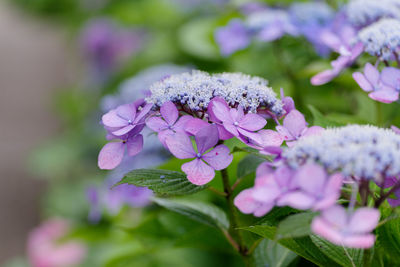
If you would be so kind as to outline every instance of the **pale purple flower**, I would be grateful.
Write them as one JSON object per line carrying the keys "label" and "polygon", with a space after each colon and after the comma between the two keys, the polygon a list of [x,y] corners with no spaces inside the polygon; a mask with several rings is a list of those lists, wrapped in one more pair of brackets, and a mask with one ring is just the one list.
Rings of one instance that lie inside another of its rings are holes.
{"label": "pale purple flower", "polygon": [[293,178],[292,182],[296,185],[297,189],[280,197],[277,205],[284,206],[289,206],[298,209],[304,209],[322,210],[334,205],[340,196],[343,177],[339,174],[334,174],[329,177],[321,165],[309,163],[299,168]]}
{"label": "pale purple flower", "polygon": [[83,243],[76,240],[63,240],[68,234],[70,230],[69,223],[62,219],[54,218],[46,221],[38,227],[31,231],[28,238],[27,247],[28,258],[31,266],[36,267],[49,267],[72,266],[77,266],[81,264],[86,254],[86,248]]}
{"label": "pale purple flower", "polygon": [[243,22],[239,19],[235,19],[230,21],[227,26],[218,28],[215,33],[215,39],[220,48],[222,55],[227,56],[232,54],[237,51],[245,48],[249,45],[251,40],[250,38],[250,34],[247,29]]}
{"label": "pale purple flower", "polygon": [[254,214],[254,216],[259,217],[263,216],[264,215],[270,211],[274,206],[273,202],[265,202],[257,201],[254,197],[254,188],[249,188],[251,189],[246,189],[242,191],[236,196],[234,200],[234,204],[242,213],[247,214]]}
{"label": "pale purple flower", "polygon": [[158,137],[161,142],[165,145],[165,141],[167,136],[175,134],[177,132],[185,132],[185,127],[186,123],[194,117],[187,115],[179,118],[179,112],[174,103],[168,101],[161,106],[160,111],[161,117],[155,116],[151,117],[146,120],[146,126],[158,133]]}
{"label": "pale purple flower", "polygon": [[353,73],[353,77],[359,85],[364,91],[369,92],[369,97],[377,101],[385,103],[391,103],[399,99],[399,95],[400,75],[400,71],[394,68],[389,67],[382,70],[382,73],[380,74],[378,69],[373,66],[369,63],[367,63],[364,68],[364,73],[357,72]]}
{"label": "pale purple flower", "polygon": [[283,125],[276,127],[277,131],[281,134],[287,145],[290,147],[294,145],[296,141],[305,136],[316,135],[320,134],[324,130],[322,127],[318,126],[307,127],[307,123],[305,120],[304,115],[297,110],[294,109],[288,113],[285,117],[283,121]]}
{"label": "pale purple flower", "polygon": [[247,145],[247,146],[260,150],[260,153],[269,155],[270,154],[277,154],[273,152],[281,149],[280,148],[280,147],[284,141],[282,137],[278,132],[268,129],[264,130],[261,130],[257,132],[258,137],[257,141],[247,138],[241,138],[239,139]]}
{"label": "pale purple flower", "polygon": [[[210,125],[198,131],[194,138],[196,143],[197,153],[194,148],[191,139],[186,135],[182,133],[176,133],[175,135],[167,137],[166,143],[171,153],[176,157],[180,159],[186,159],[195,158],[193,161],[183,164],[181,168],[187,175],[188,180],[194,184],[198,185],[202,185],[207,183],[213,179],[215,175],[215,170],[221,170],[227,168],[232,161],[233,157],[230,153],[229,148],[224,145],[219,145],[214,147],[218,142],[218,131],[214,125]],[[211,150],[207,152],[210,148]]]}
{"label": "pale purple flower", "polygon": [[214,107],[214,103],[218,102],[219,104],[224,105],[226,109],[229,109],[229,107],[225,100],[223,98],[219,97],[215,97],[210,101],[207,112],[209,116],[209,120],[216,123],[219,135],[219,139],[224,140],[226,140],[232,138],[234,135],[225,129],[226,128],[222,125],[222,121],[219,119],[217,117],[214,113],[213,111]]}
{"label": "pale purple flower", "polygon": [[379,221],[380,215],[379,211],[377,209],[369,208],[360,208],[353,212],[347,212],[343,206],[335,205],[323,211],[320,216],[314,218],[311,227],[314,233],[324,238],[337,245],[342,246],[365,249],[373,246],[375,241],[375,237],[371,232],[377,225]]}
{"label": "pale purple flower", "polygon": [[[135,130],[134,132],[118,138],[122,138],[116,142],[110,142],[105,145],[101,150],[98,157],[98,165],[100,169],[104,169],[109,170],[113,169],[121,163],[126,151],[126,153],[131,157],[136,155],[142,150],[143,146],[143,136]],[[142,126],[140,130],[143,128]]]}
{"label": "pale purple flower", "polygon": [[264,118],[259,115],[252,113],[244,114],[243,108],[239,104],[238,108],[229,108],[227,104],[224,104],[219,101],[215,101],[211,107],[211,111],[217,119],[221,121],[224,128],[230,133],[240,139],[244,139],[248,138],[260,144],[262,141],[259,135],[254,132],[261,129],[265,126],[267,122]]}
{"label": "pale purple flower", "polygon": [[391,128],[396,134],[400,134],[400,128],[397,127],[393,125],[392,124]]}
{"label": "pale purple flower", "polygon": [[283,104],[283,109],[285,110],[286,114],[291,113],[289,112],[295,109],[295,104],[293,99],[291,98],[293,97],[285,96],[283,88],[280,89],[281,100]]}

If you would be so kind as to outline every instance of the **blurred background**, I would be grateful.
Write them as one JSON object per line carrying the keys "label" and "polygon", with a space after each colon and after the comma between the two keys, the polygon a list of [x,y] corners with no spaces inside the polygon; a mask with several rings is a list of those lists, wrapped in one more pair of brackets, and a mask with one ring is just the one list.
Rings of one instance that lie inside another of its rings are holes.
{"label": "blurred background", "polygon": [[[210,72],[237,71],[266,78],[277,93],[281,87],[296,100],[296,107],[321,126],[327,118],[331,124],[341,125],[348,122],[365,123],[375,120],[375,106],[353,81],[349,70],[329,84],[319,87],[312,86],[309,80],[311,76],[329,67],[329,55],[321,57],[311,44],[301,37],[286,36],[272,43],[254,42],[230,56],[222,56],[215,37],[216,29],[227,25],[232,18],[240,18],[266,5],[285,8],[295,1],[287,0],[250,1],[246,0],[2,0],[0,5],[0,116],[2,124],[0,134],[0,264],[6,266],[65,266],[54,264],[34,264],[33,256],[41,253],[58,255],[45,238],[65,237],[80,241],[69,241],[66,256],[77,261],[69,262],[68,266],[211,266],[230,265],[226,255],[230,255],[229,244],[200,238],[202,231],[213,231],[155,207],[139,208],[148,205],[146,192],[129,193],[134,200],[125,198],[124,192],[110,193],[108,189],[128,171],[134,168],[166,164],[166,168],[179,169],[179,164],[169,159],[161,147],[148,145],[140,158],[126,162],[112,173],[97,169],[97,154],[105,143],[104,132],[99,122],[102,114],[117,106],[140,98],[152,83],[168,75],[198,69]],[[218,252],[183,250],[165,250],[171,240],[181,248],[188,244],[192,234],[201,240],[196,244],[214,244]],[[163,246],[164,251],[152,252],[150,259],[141,249],[143,244],[147,247]],[[327,1],[333,10],[345,1]],[[393,114],[391,107],[384,107],[385,114]],[[35,248],[44,243],[45,250],[37,252]],[[128,233],[120,231],[121,227],[129,228]],[[168,263],[163,262],[168,251]],[[194,233],[188,225],[197,229]]]}

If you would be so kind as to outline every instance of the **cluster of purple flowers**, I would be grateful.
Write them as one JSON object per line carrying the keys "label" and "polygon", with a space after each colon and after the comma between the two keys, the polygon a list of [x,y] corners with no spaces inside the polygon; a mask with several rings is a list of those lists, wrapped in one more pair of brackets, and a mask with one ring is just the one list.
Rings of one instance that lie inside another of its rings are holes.
{"label": "cluster of purple flowers", "polygon": [[[319,2],[292,4],[288,9],[266,8],[259,8],[247,14],[245,20],[233,19],[227,26],[217,29],[215,38],[221,49],[222,54],[229,55],[248,46],[253,38],[265,42],[273,41],[286,34],[294,36],[304,36],[315,48],[318,53],[323,56],[333,52],[339,55],[331,64],[332,68],[322,71],[311,78],[312,85],[321,85],[327,83],[337,76],[346,68],[354,64],[358,57],[364,53],[376,57],[376,61],[373,66],[367,63],[364,74],[354,73],[353,77],[363,90],[367,91],[372,99],[386,103],[390,103],[398,100],[400,87],[400,73],[399,69],[400,59],[400,0],[385,0],[381,1],[369,0],[352,0],[336,12],[326,4]],[[385,65],[379,75],[380,63]]]}
{"label": "cluster of purple flowers", "polygon": [[[378,208],[386,199],[392,207],[400,204],[398,197],[400,193],[400,163],[400,137],[395,131],[369,126],[350,125],[345,127],[320,130],[316,134],[302,138],[294,144],[283,150],[282,154],[272,163],[262,163],[257,169],[254,187],[243,191],[236,197],[235,204],[243,213],[252,214],[256,216],[263,216],[276,206],[289,206],[296,209],[320,211],[320,215],[314,218],[311,227],[313,232],[338,245],[357,248],[368,248],[374,245],[375,237],[371,232],[375,229],[379,222],[380,214]],[[343,187],[350,187],[353,193],[347,209],[337,204]],[[369,183],[374,183],[382,188],[389,188],[387,192],[379,195],[370,191]],[[368,207],[369,198],[374,199],[375,203],[375,208]],[[358,208],[355,210],[358,192],[361,196],[361,203],[357,203]]]}

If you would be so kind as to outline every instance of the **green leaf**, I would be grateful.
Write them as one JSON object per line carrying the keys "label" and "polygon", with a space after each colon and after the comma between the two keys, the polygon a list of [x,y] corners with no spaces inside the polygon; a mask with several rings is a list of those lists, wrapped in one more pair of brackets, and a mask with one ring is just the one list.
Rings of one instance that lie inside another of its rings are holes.
{"label": "green leaf", "polygon": [[363,255],[364,253],[362,249],[352,249],[341,246],[337,246],[322,238],[316,235],[310,235],[311,239],[314,244],[327,256],[342,266],[345,267],[349,266],[350,267],[362,266],[363,260]]}
{"label": "green leaf", "polygon": [[180,172],[166,170],[154,169],[137,169],[130,172],[118,183],[115,185],[126,184],[131,184],[136,186],[147,187],[157,193],[169,195],[186,195],[195,193],[202,190],[208,186],[197,186],[193,184],[187,179],[185,174]]}
{"label": "green leaf", "polygon": [[295,253],[271,240],[263,239],[260,243],[255,250],[253,255],[256,266],[265,266],[284,267],[288,266],[297,256]]}
{"label": "green leaf", "polygon": [[[376,246],[384,251],[386,257],[390,259],[391,261],[396,262],[400,257],[400,218],[395,219],[390,219],[382,225],[376,229],[377,239]],[[384,221],[394,215],[393,214],[392,210],[387,204],[380,207],[381,216],[381,220]]]}
{"label": "green leaf", "polygon": [[312,105],[308,105],[308,107],[312,114],[313,118],[313,125],[324,127],[332,127],[343,126],[343,124],[337,122],[326,118],[324,115],[313,106]]}
{"label": "green leaf", "polygon": [[265,162],[265,159],[259,157],[254,155],[249,155],[245,157],[238,163],[237,170],[237,179],[240,179],[255,172],[257,168],[261,163]]}
{"label": "green leaf", "polygon": [[153,198],[153,201],[167,209],[168,209],[186,216],[194,220],[205,224],[214,227],[226,230],[229,228],[229,222],[227,217],[224,211],[218,207],[212,204],[203,202],[183,199],[178,199],[170,200],[172,199]]}
{"label": "green leaf", "polygon": [[301,237],[306,236],[311,234],[311,229],[310,225],[312,220],[316,214],[312,212],[305,212],[289,216],[279,223],[276,234],[276,239],[290,238]]}

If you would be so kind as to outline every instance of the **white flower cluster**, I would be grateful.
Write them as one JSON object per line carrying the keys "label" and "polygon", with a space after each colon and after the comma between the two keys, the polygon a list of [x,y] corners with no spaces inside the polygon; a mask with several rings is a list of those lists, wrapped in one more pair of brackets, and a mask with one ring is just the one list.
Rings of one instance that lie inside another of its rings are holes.
{"label": "white flower cluster", "polygon": [[300,139],[294,147],[288,148],[284,151],[283,156],[291,167],[296,168],[308,162],[317,162],[324,166],[328,172],[334,172],[339,171],[346,176],[351,176],[367,179],[373,179],[380,182],[384,177],[400,175],[400,136],[391,130],[367,125],[350,125],[344,127],[327,129],[319,135],[311,136]]}
{"label": "white flower cluster", "polygon": [[212,98],[219,96],[225,99],[228,104],[233,107],[240,104],[246,111],[255,113],[257,109],[264,107],[276,115],[284,114],[283,105],[271,88],[267,86],[268,82],[262,78],[254,77],[240,73],[233,73],[209,74],[205,72],[197,71],[192,72],[173,75],[152,85],[150,89],[152,95],[145,100],[149,103],[159,106],[168,101],[185,105],[193,111],[205,110]]}
{"label": "white flower cluster", "polygon": [[364,44],[365,51],[372,55],[376,56],[383,60],[392,60],[394,53],[398,53],[400,49],[400,21],[395,19],[390,18],[386,18],[380,20],[361,30],[358,35],[358,39]]}
{"label": "white flower cluster", "polygon": [[153,66],[138,72],[134,77],[130,78],[125,81],[120,85],[118,93],[113,95],[108,95],[104,97],[101,102],[101,106],[103,111],[108,111],[115,108],[120,105],[130,103],[140,98],[143,98],[145,91],[149,89],[152,84],[170,75],[190,71],[190,68],[182,66],[171,64],[163,64],[159,65]]}
{"label": "white flower cluster", "polygon": [[358,27],[365,26],[382,18],[400,18],[400,0],[351,0],[346,7],[346,14],[351,24]]}

